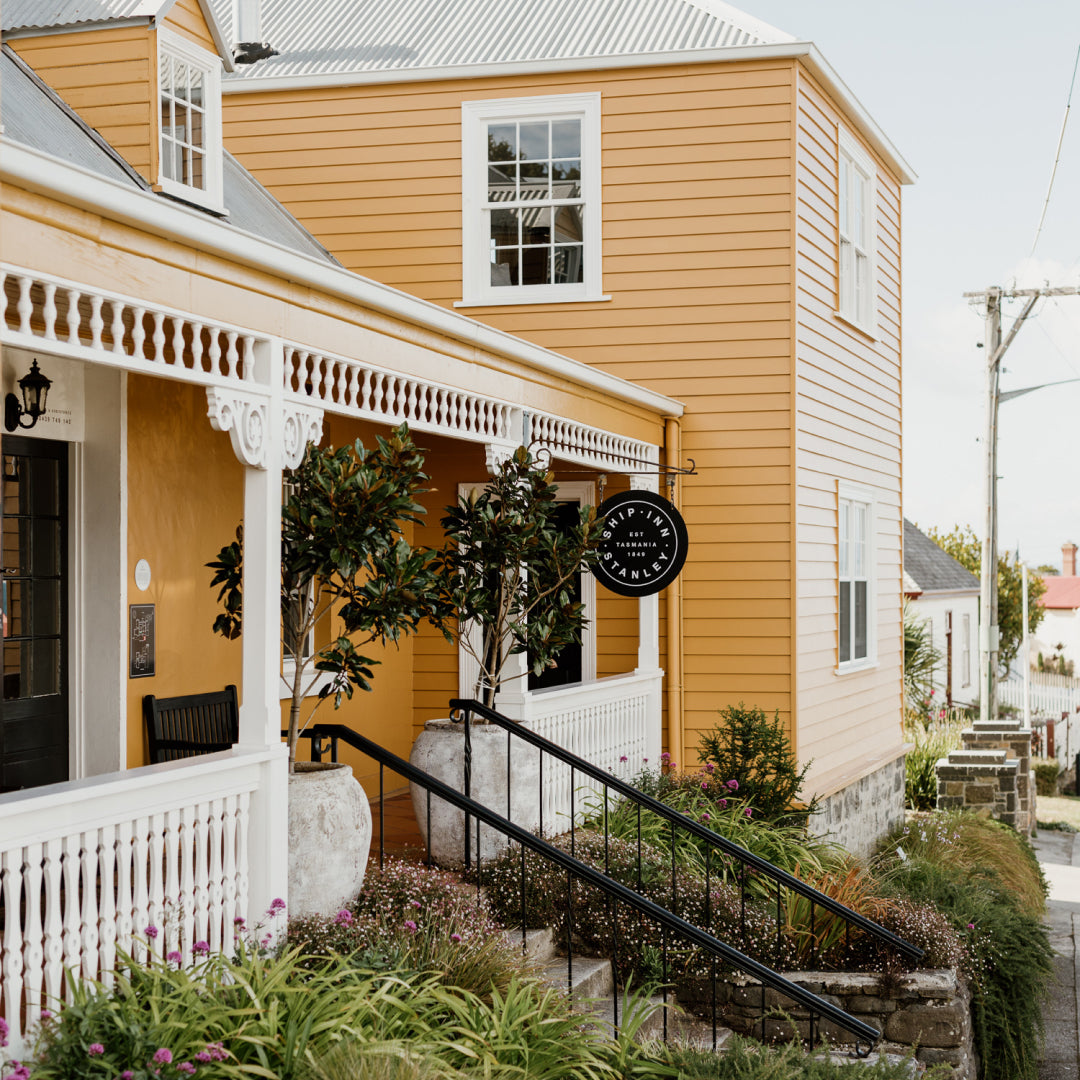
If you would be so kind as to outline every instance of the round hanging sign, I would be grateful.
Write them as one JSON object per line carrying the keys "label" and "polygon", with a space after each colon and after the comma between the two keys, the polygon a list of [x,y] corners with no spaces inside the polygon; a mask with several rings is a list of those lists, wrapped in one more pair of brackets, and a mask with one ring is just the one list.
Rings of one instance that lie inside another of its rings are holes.
{"label": "round hanging sign", "polygon": [[601,558],[593,572],[600,582],[615,593],[626,596],[644,596],[659,592],[677,577],[685,562],[688,546],[687,529],[681,515],[667,500],[652,492],[632,490],[616,494],[605,500],[597,510],[604,519],[604,530],[600,548]]}

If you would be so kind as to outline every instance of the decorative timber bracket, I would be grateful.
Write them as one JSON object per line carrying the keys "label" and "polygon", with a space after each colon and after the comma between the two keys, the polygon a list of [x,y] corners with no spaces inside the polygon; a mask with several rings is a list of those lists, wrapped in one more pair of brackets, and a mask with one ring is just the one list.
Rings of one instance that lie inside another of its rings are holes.
{"label": "decorative timber bracket", "polygon": [[[228,387],[207,387],[208,417],[214,429],[229,433],[234,452],[241,463],[251,468],[266,469],[271,448],[269,434],[269,411],[272,401],[266,396]],[[322,435],[323,410],[290,402],[282,406],[281,464],[283,468],[296,468],[302,461],[307,444],[318,441]]]}

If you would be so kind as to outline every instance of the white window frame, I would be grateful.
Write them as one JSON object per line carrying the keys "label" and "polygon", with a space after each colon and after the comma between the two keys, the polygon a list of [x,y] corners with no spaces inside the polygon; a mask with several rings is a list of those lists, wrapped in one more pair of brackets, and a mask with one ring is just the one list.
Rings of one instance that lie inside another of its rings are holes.
{"label": "white window frame", "polygon": [[[602,291],[601,242],[602,191],[601,174],[600,93],[576,94],[462,102],[462,142],[463,298],[454,307],[610,300]],[[540,285],[492,286],[490,280],[490,238],[487,169],[487,125],[491,122],[544,119],[558,120],[581,119],[582,200],[584,204],[583,254],[585,279],[579,283]]]}
{"label": "white window frame", "polygon": [[[878,547],[877,498],[874,489],[839,481],[837,487],[837,675],[865,670],[877,666],[877,583],[876,578]],[[846,581],[853,584],[857,581],[866,581],[866,655],[853,657],[855,638],[854,601],[851,602],[851,618],[849,622],[849,659],[841,660],[840,584]],[[855,510],[860,507],[866,510],[865,532],[862,573],[859,573],[855,551],[851,546],[851,527]]]}
{"label": "white window frame", "polygon": [[[863,148],[843,128],[838,128],[838,210],[837,315],[872,337],[876,337],[877,319],[877,296],[876,233],[877,199],[876,171],[873,161]],[[860,206],[854,196],[861,191],[864,205]]]}
{"label": "white window frame", "polygon": [[[581,598],[587,620],[582,632],[582,683],[573,685],[585,685],[597,680],[596,600],[596,577],[584,570],[581,574]],[[595,486],[591,481],[557,482],[556,501],[574,503],[580,506],[596,505]],[[459,697],[473,698],[480,667],[476,660],[463,646],[459,646]],[[458,483],[459,499],[482,492],[488,485],[486,481]],[[540,695],[557,690],[565,690],[565,686],[529,691],[525,677],[520,688],[522,693]],[[478,627],[472,630],[474,648],[479,651]]]}
{"label": "white window frame", "polygon": [[968,688],[971,684],[971,613],[963,613],[961,620],[961,688]]}
{"label": "white window frame", "polygon": [[[165,193],[219,213],[224,213],[221,88],[221,59],[163,26],[158,32],[158,80],[155,88],[156,100],[155,107],[158,147],[158,168],[157,187]],[[171,57],[199,70],[203,75],[204,159],[205,187],[198,187],[180,182],[166,175],[164,169],[165,156],[164,135],[161,119],[161,95],[160,76],[163,60]]]}

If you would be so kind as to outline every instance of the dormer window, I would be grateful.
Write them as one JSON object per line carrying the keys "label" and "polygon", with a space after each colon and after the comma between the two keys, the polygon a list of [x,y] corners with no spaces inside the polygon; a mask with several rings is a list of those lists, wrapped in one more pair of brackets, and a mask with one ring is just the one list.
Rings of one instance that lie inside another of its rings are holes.
{"label": "dormer window", "polygon": [[223,212],[222,181],[220,59],[167,29],[159,30],[159,185],[162,191],[218,212]]}

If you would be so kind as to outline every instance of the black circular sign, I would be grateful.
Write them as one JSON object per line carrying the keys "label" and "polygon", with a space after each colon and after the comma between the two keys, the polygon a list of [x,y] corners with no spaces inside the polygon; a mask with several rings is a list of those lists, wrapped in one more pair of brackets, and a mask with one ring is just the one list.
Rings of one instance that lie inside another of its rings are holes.
{"label": "black circular sign", "polygon": [[615,593],[626,596],[644,596],[659,592],[677,577],[685,562],[688,546],[687,530],[681,515],[667,500],[652,492],[632,490],[615,494],[604,501],[597,511],[604,519],[604,530],[600,548],[601,557],[593,572],[600,582]]}

